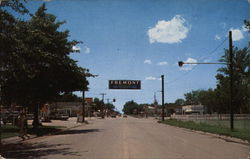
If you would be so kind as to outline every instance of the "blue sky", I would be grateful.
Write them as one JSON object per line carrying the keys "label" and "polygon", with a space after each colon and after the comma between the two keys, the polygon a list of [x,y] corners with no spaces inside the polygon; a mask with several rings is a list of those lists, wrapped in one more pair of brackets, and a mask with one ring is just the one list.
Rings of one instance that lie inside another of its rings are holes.
{"label": "blue sky", "polygon": [[[85,93],[87,97],[96,97],[101,98],[100,93],[106,93],[105,98],[116,99],[116,106],[118,110],[122,110],[123,106],[126,101],[133,100],[139,103],[152,103],[154,92],[156,92],[157,101],[161,102],[161,82],[159,79],[161,75],[165,75],[165,102],[173,102],[178,98],[183,98],[184,94],[192,90],[214,88],[216,87],[216,71],[221,65],[197,65],[178,67],[176,63],[181,60],[192,62],[217,62],[224,52],[224,48],[228,48],[228,41],[227,37],[229,29],[233,31],[233,45],[242,48],[247,46],[249,39],[249,34],[242,28],[244,19],[249,19],[250,3],[246,0],[49,0],[43,1],[28,1],[27,6],[33,13],[44,2],[48,8],[47,12],[56,15],[60,21],[64,20],[68,22],[61,27],[62,30],[68,29],[72,39],[83,41],[83,44],[77,45],[74,49],[80,49],[81,54],[73,54],[71,57],[77,60],[79,65],[89,69],[91,73],[99,75],[97,78],[89,78],[89,91]],[[108,80],[115,80],[117,79],[127,79],[142,80],[142,90],[108,90]]]}

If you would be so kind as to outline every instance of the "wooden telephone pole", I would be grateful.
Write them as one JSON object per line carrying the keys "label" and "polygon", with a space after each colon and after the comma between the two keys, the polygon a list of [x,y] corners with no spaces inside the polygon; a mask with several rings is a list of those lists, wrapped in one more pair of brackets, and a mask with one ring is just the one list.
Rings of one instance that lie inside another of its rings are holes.
{"label": "wooden telephone pole", "polygon": [[164,101],[164,75],[161,75],[162,83],[162,121],[164,121],[165,114],[164,111],[165,113],[164,108],[165,110]]}

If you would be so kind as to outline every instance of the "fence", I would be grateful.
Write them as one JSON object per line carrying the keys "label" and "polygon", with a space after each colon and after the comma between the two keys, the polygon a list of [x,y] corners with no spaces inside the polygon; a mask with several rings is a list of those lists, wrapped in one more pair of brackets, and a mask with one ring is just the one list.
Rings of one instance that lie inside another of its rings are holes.
{"label": "fence", "polygon": [[[189,115],[171,115],[171,118],[174,119],[180,120],[193,121],[197,123],[205,123],[210,125],[214,125],[222,127],[230,127],[230,114],[206,114],[202,115],[196,114],[193,114]],[[243,129],[250,130],[250,114],[234,114],[234,127],[237,129]]]}

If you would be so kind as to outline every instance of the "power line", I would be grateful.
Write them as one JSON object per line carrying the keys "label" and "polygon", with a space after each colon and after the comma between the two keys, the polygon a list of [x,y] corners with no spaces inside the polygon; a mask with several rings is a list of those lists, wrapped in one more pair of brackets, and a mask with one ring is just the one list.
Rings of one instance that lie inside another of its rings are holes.
{"label": "power line", "polygon": [[227,42],[228,38],[227,36],[216,48],[209,53],[207,54],[211,54],[202,58],[199,58],[199,60],[202,60],[206,59],[214,54],[216,50],[222,46],[225,42],[226,40]]}
{"label": "power line", "polygon": [[[215,53],[215,51],[219,48],[224,44],[227,39],[228,41],[228,37],[226,37],[218,46],[209,53],[208,52],[209,55],[204,57],[200,57],[199,60],[205,60],[206,59]],[[168,84],[173,83],[181,79],[185,76],[187,75],[197,68],[198,65],[195,65],[192,69],[178,77],[173,80],[169,82],[167,82]]]}
{"label": "power line", "polygon": [[183,78],[183,77],[187,75],[197,68],[198,65],[195,65],[192,69],[185,73],[181,75],[173,80],[169,82],[166,83],[169,84],[170,84],[175,82]]}

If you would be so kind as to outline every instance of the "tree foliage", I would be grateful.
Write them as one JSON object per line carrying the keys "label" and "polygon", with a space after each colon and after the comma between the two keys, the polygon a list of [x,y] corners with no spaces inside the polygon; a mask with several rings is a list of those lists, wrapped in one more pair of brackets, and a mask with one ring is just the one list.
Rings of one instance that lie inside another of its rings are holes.
{"label": "tree foliage", "polygon": [[104,105],[105,109],[106,109],[110,111],[112,111],[116,108],[115,107],[112,103],[107,103]]}
{"label": "tree foliage", "polygon": [[142,110],[142,104],[141,106],[132,100],[133,101],[130,101],[126,102],[123,108],[123,110],[124,114],[128,114],[128,115],[136,113],[137,115],[139,111]]}
{"label": "tree foliage", "polygon": [[[15,73],[11,71],[13,70],[13,68],[17,66],[17,60],[16,58],[18,54],[22,52],[22,49],[20,48],[21,40],[17,35],[18,31],[18,27],[17,25],[20,20],[16,19],[10,12],[16,12],[17,14],[21,14],[23,15],[29,12],[28,11],[24,6],[23,3],[24,1],[9,0],[7,1],[1,1],[0,6],[0,59],[0,95],[1,103],[3,103],[3,101],[10,101],[5,98],[4,99],[3,91],[7,91],[5,88],[8,80],[12,78]],[[5,97],[12,98],[5,95]]]}
{"label": "tree foliage", "polygon": [[185,105],[185,100],[181,98],[177,99],[176,99],[174,104],[177,106],[180,106]]}
{"label": "tree foliage", "polygon": [[[218,69],[218,74],[216,75],[217,81],[217,86],[215,89],[201,90],[192,91],[185,94],[185,104],[201,104],[206,106],[209,113],[215,113],[213,112],[222,113],[230,113],[230,107],[229,109],[230,103],[230,70],[229,65],[227,65]],[[235,113],[250,113],[250,52],[248,48],[239,49],[234,47],[233,52],[233,105]],[[229,51],[225,49],[225,54],[221,57],[220,62],[229,63]]]}
{"label": "tree foliage", "polygon": [[64,92],[64,93],[58,96],[56,100],[58,102],[82,102],[82,98],[80,97],[79,97],[71,92]]}
{"label": "tree foliage", "polygon": [[[20,21],[16,23],[16,35],[18,43],[16,46],[17,50],[16,52],[11,51],[12,55],[8,54],[4,56],[9,59],[7,65],[3,66],[1,70],[4,76],[5,82],[3,85],[3,99],[10,97],[18,103],[23,103],[23,100],[35,101],[42,103],[52,100],[62,92],[69,92],[83,90],[87,90],[88,83],[86,77],[90,75],[86,69],[77,66],[76,61],[72,60],[69,56],[70,53],[74,52],[73,46],[79,43],[78,41],[68,41],[69,31],[58,31],[59,28],[64,22],[56,22],[56,18],[54,15],[48,14],[46,12],[45,4],[43,4],[29,21]],[[21,93],[23,96],[19,97]]]}
{"label": "tree foliage", "polygon": [[94,98],[93,104],[92,105],[92,109],[95,111],[101,110],[103,105],[103,101],[98,98]]}
{"label": "tree foliage", "polygon": [[[88,82],[86,78],[92,76],[87,69],[78,66],[76,61],[70,58],[70,54],[79,51],[73,50],[73,46],[74,46],[82,42],[74,40],[70,41],[69,38],[69,30],[61,31],[59,30],[60,26],[66,22],[56,21],[56,16],[46,13],[46,8],[44,3],[29,20],[25,21],[17,19],[8,12],[8,9],[0,11],[1,15],[0,24],[1,22],[1,37],[0,41],[3,46],[0,51],[0,76],[1,96],[2,102],[19,104],[24,106],[28,105],[32,105],[36,107],[40,104],[47,102],[52,101],[62,93],[69,92],[87,90]],[[21,14],[28,13],[27,10],[21,2],[15,0],[11,0],[5,2],[1,7],[14,9],[16,11]]]}
{"label": "tree foliage", "polygon": [[[248,48],[238,49],[236,46],[233,50],[233,102],[234,108],[236,112],[247,112],[249,111],[250,99],[250,52]],[[228,65],[227,67],[223,67],[218,70],[219,73],[218,73],[216,77],[218,81],[217,84],[217,90],[220,95],[220,99],[224,101],[229,101],[230,99],[230,69]],[[220,60],[221,62],[225,62],[229,63],[229,51],[225,49],[225,53]]]}

